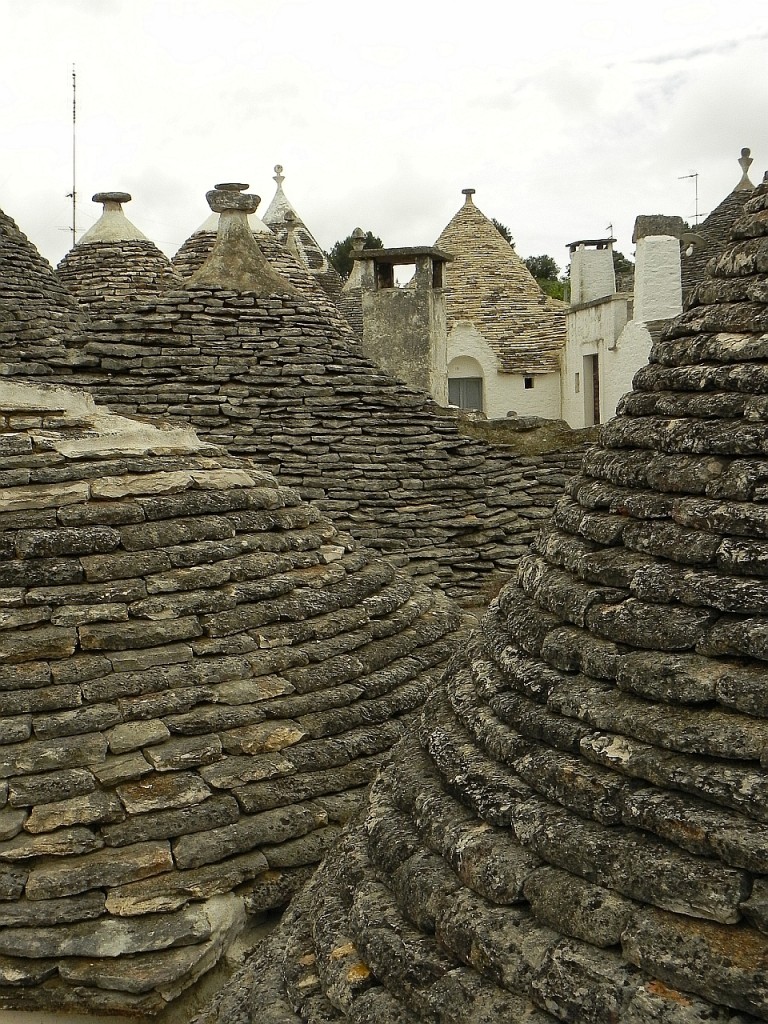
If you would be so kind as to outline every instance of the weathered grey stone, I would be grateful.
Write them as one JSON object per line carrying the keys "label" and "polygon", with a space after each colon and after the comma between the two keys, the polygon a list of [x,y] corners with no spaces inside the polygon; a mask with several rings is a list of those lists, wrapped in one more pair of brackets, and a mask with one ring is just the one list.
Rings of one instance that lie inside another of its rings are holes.
{"label": "weathered grey stone", "polygon": [[768,937],[743,925],[735,929],[703,921],[694,921],[659,911],[648,910],[636,916],[623,935],[622,948],[627,959],[663,981],[685,990],[692,990],[711,1002],[728,1006],[751,1013],[763,1019],[766,1013],[765,971]]}
{"label": "weathered grey stone", "polygon": [[35,775],[13,777],[9,784],[9,801],[12,806],[27,806],[41,803],[67,799],[92,792],[97,787],[93,774],[85,768],[75,768],[54,772],[46,772]]}
{"label": "weathered grey stone", "polygon": [[242,818],[238,823],[204,833],[182,837],[173,844],[173,853],[176,864],[183,869],[198,867],[222,860],[233,854],[241,854],[262,845],[273,845],[305,834],[312,829],[327,824],[327,815],[321,809],[309,804],[298,804],[292,807],[281,808]]}
{"label": "weathered grey stone", "polygon": [[162,949],[174,946],[195,944],[208,939],[212,927],[202,907],[193,907],[175,914],[148,915],[127,919],[102,918],[94,922],[75,923],[62,928],[17,928],[7,932],[0,932],[0,953],[37,957],[54,956],[116,957],[127,954]]}
{"label": "weathered grey stone", "polygon": [[110,786],[119,786],[126,783],[133,782],[149,774],[153,771],[152,767],[140,752],[110,757],[100,764],[92,767],[93,774],[100,784]]}
{"label": "weathered grey stone", "polygon": [[292,761],[278,753],[268,753],[251,756],[231,756],[212,766],[201,769],[201,775],[210,786],[219,789],[235,789],[250,783],[293,775],[296,771],[296,767]]}
{"label": "weathered grey stone", "polygon": [[102,893],[95,892],[56,899],[44,900],[19,899],[12,903],[8,902],[3,907],[3,922],[5,927],[42,927],[87,920],[92,920],[101,916],[105,909],[105,899]]}
{"label": "weathered grey stone", "polygon": [[32,809],[25,824],[25,830],[34,834],[47,832],[66,826],[89,825],[120,820],[124,814],[123,809],[117,797],[112,794],[97,791],[54,803],[38,804]]}
{"label": "weathered grey stone", "polygon": [[[0,861],[28,860],[32,858],[57,857],[65,857],[82,855],[98,850],[104,845],[102,840],[92,831],[84,827],[75,826],[33,836],[21,834],[12,839],[0,844]],[[55,897],[58,893],[50,894]]]}
{"label": "weathered grey stone", "polygon": [[633,903],[617,895],[610,890],[586,882],[565,871],[545,867],[532,872],[527,878],[524,887],[524,892],[537,919],[543,924],[598,947],[609,947],[619,944],[623,932],[630,920],[634,909]]}
{"label": "weathered grey stone", "polygon": [[57,962],[51,959],[8,957],[0,956],[0,985],[6,986],[32,986],[41,985],[48,979],[54,977],[57,973]]}
{"label": "weathered grey stone", "polygon": [[113,960],[107,964],[88,959],[68,958],[61,962],[60,973],[65,980],[78,985],[91,985],[135,993],[161,991],[165,999],[170,1000],[216,962],[226,942],[231,941],[242,927],[244,914],[241,903],[235,896],[210,899],[205,906],[205,916],[210,923],[211,933],[204,941],[178,948],[164,949],[162,953],[138,954]]}
{"label": "weathered grey stone", "polygon": [[193,806],[211,797],[211,791],[198,776],[186,773],[180,775],[160,773],[153,773],[139,781],[118,785],[117,792],[121,802],[129,813],[136,814]]}
{"label": "weathered grey stone", "polygon": [[161,743],[170,737],[170,732],[167,726],[160,720],[135,722],[116,725],[109,734],[109,748],[112,754],[118,755],[136,750],[146,746]]}
{"label": "weathered grey stone", "polygon": [[256,851],[229,858],[223,862],[190,870],[167,873],[137,882],[115,887],[107,896],[107,907],[110,912],[119,916],[131,916],[136,914],[171,911],[179,909],[194,899],[207,899],[214,895],[228,892],[246,881],[257,877],[267,870],[269,865],[263,853]]}
{"label": "weathered grey stone", "polygon": [[104,827],[102,833],[108,845],[121,846],[148,840],[170,838],[191,833],[202,832],[234,823],[240,818],[240,812],[237,802],[233,797],[222,796],[211,798],[191,807],[138,815],[127,821]]}
{"label": "weathered grey stone", "polygon": [[146,758],[158,772],[176,771],[213,763],[223,756],[221,742],[217,736],[208,737],[190,737],[169,739],[161,744],[149,747],[143,752]]}
{"label": "weathered grey stone", "polygon": [[5,806],[0,813],[0,841],[11,839],[20,832],[28,816],[26,810],[14,810]]}
{"label": "weathered grey stone", "polygon": [[23,744],[4,747],[4,765],[0,763],[0,776],[7,777],[49,770],[80,767],[103,761],[106,751],[106,740],[97,733],[81,735],[75,739],[61,738],[54,741],[29,741]]}
{"label": "weathered grey stone", "polygon": [[221,736],[223,746],[227,753],[240,754],[255,754],[272,751],[276,751],[292,745],[304,738],[306,734],[297,723],[289,719],[283,722],[253,725],[238,729],[229,730]]}
{"label": "weathered grey stone", "polygon": [[104,849],[95,852],[67,858],[66,862],[49,866],[34,866],[30,872],[26,888],[29,899],[47,899],[77,894],[107,886],[111,887],[171,870],[173,866],[169,844],[158,842],[145,842],[122,848],[119,858],[115,856],[114,850]]}

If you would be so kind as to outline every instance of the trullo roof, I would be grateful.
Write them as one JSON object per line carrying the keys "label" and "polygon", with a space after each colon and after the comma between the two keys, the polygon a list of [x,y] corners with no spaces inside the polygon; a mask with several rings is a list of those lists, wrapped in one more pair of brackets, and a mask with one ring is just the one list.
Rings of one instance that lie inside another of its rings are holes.
{"label": "trullo roof", "polygon": [[132,197],[125,192],[102,192],[93,196],[93,201],[103,205],[102,215],[58,264],[57,273],[68,288],[92,316],[108,316],[110,312],[127,301],[156,295],[181,283],[165,254],[127,219],[122,206]]}
{"label": "trullo roof", "polygon": [[106,413],[83,393],[0,381],[0,839],[0,1009],[136,1015],[158,1014],[215,965],[257,914],[283,904],[308,875],[360,801],[366,785],[426,695],[450,649],[456,613],[382,560],[341,537],[319,512],[261,470],[200,441],[189,428],[162,428]]}
{"label": "trullo roof", "polygon": [[557,303],[544,294],[522,260],[490,220],[477,208],[472,199],[473,189],[466,189],[464,203],[445,228],[435,243],[437,247],[453,255],[454,259],[445,266],[446,316],[448,332],[463,321],[472,324],[495,352],[500,371],[512,373],[556,372],[559,368],[559,354],[565,342],[565,306]]}
{"label": "trullo roof", "polygon": [[440,1022],[503,1021],[644,1024],[733,1024],[768,1019],[768,255],[768,179],[746,204],[728,245],[652,355],[568,489],[514,582],[491,605],[482,627],[455,659],[422,713],[421,721],[372,788],[368,809],[292,907],[275,938],[203,1020],[229,1024],[254,1021]]}

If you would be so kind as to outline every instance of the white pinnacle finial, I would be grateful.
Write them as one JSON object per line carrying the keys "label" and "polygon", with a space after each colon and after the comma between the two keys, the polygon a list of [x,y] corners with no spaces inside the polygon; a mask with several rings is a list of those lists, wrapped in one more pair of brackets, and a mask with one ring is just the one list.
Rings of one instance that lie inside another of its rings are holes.
{"label": "white pinnacle finial", "polygon": [[749,178],[748,173],[750,167],[753,162],[753,158],[751,158],[751,149],[744,147],[741,151],[741,155],[738,162],[742,170],[742,177],[737,185],[735,190],[750,190],[755,187]]}
{"label": "white pinnacle finial", "polygon": [[283,166],[279,164],[274,166],[275,174],[273,179],[277,184],[278,188],[282,188],[282,183],[284,180],[283,170]]}

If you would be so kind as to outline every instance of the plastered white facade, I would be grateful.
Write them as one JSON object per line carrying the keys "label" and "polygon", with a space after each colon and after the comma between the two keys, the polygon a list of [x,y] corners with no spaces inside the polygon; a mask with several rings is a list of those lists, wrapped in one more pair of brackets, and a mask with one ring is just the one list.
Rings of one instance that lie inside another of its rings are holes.
{"label": "plastered white facade", "polygon": [[680,242],[678,236],[656,235],[638,238],[636,244],[636,258],[634,319],[645,323],[656,320],[672,318],[682,312],[682,294],[680,252]]}
{"label": "plastered white facade", "polygon": [[600,242],[601,248],[594,247],[596,243],[584,242],[571,243],[571,259],[570,280],[572,304],[582,304],[615,293],[616,286],[612,252],[612,241],[607,239]]}
{"label": "plastered white facade", "polygon": [[629,389],[635,372],[647,359],[647,345],[643,354],[638,353],[637,338],[621,341],[620,337],[628,320],[630,301],[628,294],[618,293],[570,308],[566,318],[567,337],[562,366],[562,416],[573,429],[593,425],[596,421],[594,413],[594,370],[598,372],[598,422],[604,422],[614,414],[617,401]]}
{"label": "plastered white facade", "polygon": [[[620,398],[631,390],[634,376],[638,369],[647,363],[652,341],[649,323],[673,318],[681,312],[682,300],[679,234],[643,234],[641,230],[657,230],[680,218],[638,217],[635,231],[636,253],[634,303],[627,294],[616,293],[571,306],[567,316],[567,338],[563,367],[562,405],[564,418],[573,428],[592,425],[596,421],[595,404],[598,408],[599,423],[613,417]],[[589,258],[583,266],[596,276],[587,282],[587,290],[592,291],[604,286],[611,249],[585,250],[582,244],[573,257]],[[595,372],[598,379],[597,402],[594,385]]]}
{"label": "plastered white facade", "polygon": [[560,418],[560,375],[556,373],[529,375],[534,387],[525,388],[525,374],[499,373],[496,355],[477,329],[467,321],[462,321],[453,328],[448,336],[447,354],[448,358],[448,378],[483,376],[483,411],[489,419],[505,418],[510,411],[522,416],[533,415],[556,419]]}

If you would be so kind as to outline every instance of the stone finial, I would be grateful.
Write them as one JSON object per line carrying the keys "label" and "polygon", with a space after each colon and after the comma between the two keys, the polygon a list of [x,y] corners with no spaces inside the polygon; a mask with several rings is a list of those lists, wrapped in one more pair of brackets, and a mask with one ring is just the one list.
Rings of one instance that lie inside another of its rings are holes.
{"label": "stone finial", "polygon": [[742,176],[734,191],[747,190],[753,190],[754,186],[749,178],[748,173],[750,167],[753,162],[750,148],[744,147],[741,151],[741,155],[738,161],[742,171]]}
{"label": "stone finial", "polygon": [[230,211],[243,211],[247,215],[255,212],[260,202],[260,196],[253,194],[245,193],[241,191],[249,186],[245,185],[229,186],[224,188],[218,186],[206,193],[206,198],[212,211],[220,214]]}
{"label": "stone finial", "polygon": [[224,183],[206,193],[206,198],[212,211],[219,214],[218,234],[213,249],[205,263],[188,281],[188,287],[224,288],[239,291],[254,292],[261,296],[292,293],[296,290],[271,267],[256,244],[248,220],[248,215],[255,213],[260,201],[260,196],[244,192],[248,185],[239,183]]}
{"label": "stone finial", "polygon": [[105,191],[96,193],[92,197],[93,202],[102,204],[103,208],[101,216],[97,222],[83,234],[76,244],[78,245],[102,242],[113,243],[131,241],[148,241],[147,237],[127,219],[122,208],[124,203],[130,202],[132,198],[130,193],[119,191]]}
{"label": "stone finial", "polygon": [[111,192],[100,192],[93,195],[91,201],[103,204],[106,210],[108,204],[116,204],[118,207],[125,203],[132,201],[132,195],[126,192],[113,191]]}
{"label": "stone finial", "polygon": [[365,236],[365,232],[357,226],[352,233],[352,240],[351,247],[354,252],[360,252],[364,249]]}
{"label": "stone finial", "polygon": [[465,197],[465,205],[473,205],[472,197],[475,193],[476,190],[473,188],[462,188],[462,193]]}
{"label": "stone finial", "polygon": [[285,179],[283,173],[283,166],[279,164],[274,166],[275,174],[272,179],[277,183],[278,188],[282,188],[282,183]]}

